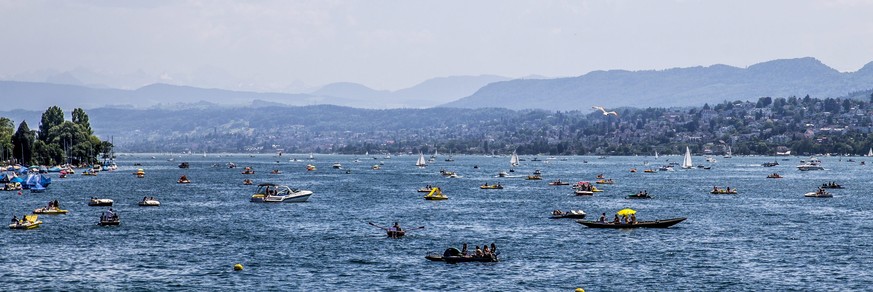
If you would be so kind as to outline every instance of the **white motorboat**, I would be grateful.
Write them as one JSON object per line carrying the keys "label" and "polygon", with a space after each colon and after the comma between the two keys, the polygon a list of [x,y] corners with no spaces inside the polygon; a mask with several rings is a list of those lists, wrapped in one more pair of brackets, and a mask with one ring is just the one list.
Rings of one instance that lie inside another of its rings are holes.
{"label": "white motorboat", "polygon": [[827,198],[832,197],[834,196],[830,193],[826,191],[822,190],[815,192],[809,192],[803,195],[806,197],[812,197]]}
{"label": "white motorboat", "polygon": [[98,198],[94,198],[92,197],[89,201],[88,205],[91,206],[112,206],[114,202],[112,199]]}
{"label": "white motorboat", "polygon": [[335,169],[341,169],[342,167],[342,165],[338,162],[335,163],[331,166]]}
{"label": "white motorboat", "polygon": [[138,203],[139,206],[160,206],[160,203],[156,198],[152,197],[148,197]]}
{"label": "white motorboat", "polygon": [[313,193],[313,191],[292,189],[288,186],[272,184],[273,183],[264,183],[258,185],[258,190],[255,194],[251,196],[251,202],[263,202],[267,203],[288,202],[305,202]]}
{"label": "white motorboat", "polygon": [[809,161],[797,166],[798,170],[804,171],[817,170],[823,170],[825,169],[821,166],[821,162],[817,159],[813,158],[809,160]]}
{"label": "white motorboat", "polygon": [[508,173],[504,171],[500,171],[497,176],[498,177],[507,177],[508,175]]}

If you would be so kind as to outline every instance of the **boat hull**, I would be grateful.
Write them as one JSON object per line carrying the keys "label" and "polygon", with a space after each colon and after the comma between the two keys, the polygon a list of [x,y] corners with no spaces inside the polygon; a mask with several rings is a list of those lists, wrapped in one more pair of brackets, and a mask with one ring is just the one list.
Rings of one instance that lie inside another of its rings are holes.
{"label": "boat hull", "polygon": [[549,218],[554,219],[583,219],[585,218],[587,214],[563,214],[561,215],[553,215]]}
{"label": "boat hull", "polygon": [[473,257],[455,256],[451,256],[445,257],[445,256],[441,258],[444,261],[451,264],[463,262],[499,262],[498,258],[495,256]]}
{"label": "boat hull", "polygon": [[580,220],[576,220],[577,223],[584,225],[590,228],[624,229],[637,228],[667,228],[674,225],[680,223],[688,218],[683,217],[675,218],[662,220],[648,221],[640,221],[635,224],[615,224],[610,222],[588,221]]}
{"label": "boat hull", "polygon": [[114,221],[101,221],[96,224],[99,226],[118,226],[120,225],[120,221],[116,221],[118,220]]}
{"label": "boat hull", "polygon": [[39,214],[52,215],[67,214],[68,210],[48,209],[48,210],[41,208],[39,209],[35,209],[32,214]]}

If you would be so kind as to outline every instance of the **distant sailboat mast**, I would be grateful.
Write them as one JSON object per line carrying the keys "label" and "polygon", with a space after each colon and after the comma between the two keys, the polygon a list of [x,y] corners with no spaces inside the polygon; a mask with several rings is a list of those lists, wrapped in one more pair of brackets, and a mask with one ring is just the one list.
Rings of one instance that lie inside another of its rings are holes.
{"label": "distant sailboat mast", "polygon": [[510,161],[511,166],[518,166],[519,164],[519,159],[517,154],[515,150],[514,150],[511,156]]}
{"label": "distant sailboat mast", "polygon": [[688,169],[693,167],[693,166],[690,149],[686,146],[686,151],[683,162],[682,167],[683,168]]}
{"label": "distant sailboat mast", "polygon": [[424,167],[426,166],[426,162],[422,152],[421,151],[418,159],[416,163],[416,166],[420,167]]}

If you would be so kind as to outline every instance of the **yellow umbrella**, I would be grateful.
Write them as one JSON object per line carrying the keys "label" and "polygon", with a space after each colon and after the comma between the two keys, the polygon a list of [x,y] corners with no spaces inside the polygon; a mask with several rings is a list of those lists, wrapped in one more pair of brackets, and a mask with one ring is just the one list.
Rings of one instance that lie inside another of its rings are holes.
{"label": "yellow umbrella", "polygon": [[627,209],[623,209],[617,212],[617,214],[622,216],[634,214],[636,213],[636,211],[632,209],[626,208]]}

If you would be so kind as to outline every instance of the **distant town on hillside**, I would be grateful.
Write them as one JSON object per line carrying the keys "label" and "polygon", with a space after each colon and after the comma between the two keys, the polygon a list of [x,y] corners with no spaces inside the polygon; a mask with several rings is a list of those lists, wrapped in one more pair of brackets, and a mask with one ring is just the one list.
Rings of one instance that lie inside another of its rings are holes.
{"label": "distant town on hillside", "polygon": [[[773,155],[778,151],[790,151],[798,155],[827,153],[865,155],[873,145],[873,92],[866,92],[867,99],[847,99],[799,97],[779,98],[764,97],[754,101],[732,101],[698,107],[670,108],[617,108],[618,116],[604,115],[599,111],[512,110],[496,108],[472,109],[447,108],[378,110],[328,106],[226,108],[217,106],[176,110],[156,109],[146,110],[103,108],[89,111],[95,134],[114,143],[117,152],[147,152],[200,153],[235,152],[258,153],[332,153],[355,154],[439,152],[461,154],[508,154],[515,150],[522,154],[571,155],[627,155],[680,154],[688,145],[695,154],[721,154],[730,146],[734,155]],[[14,120],[34,113],[17,111],[0,113]]]}

